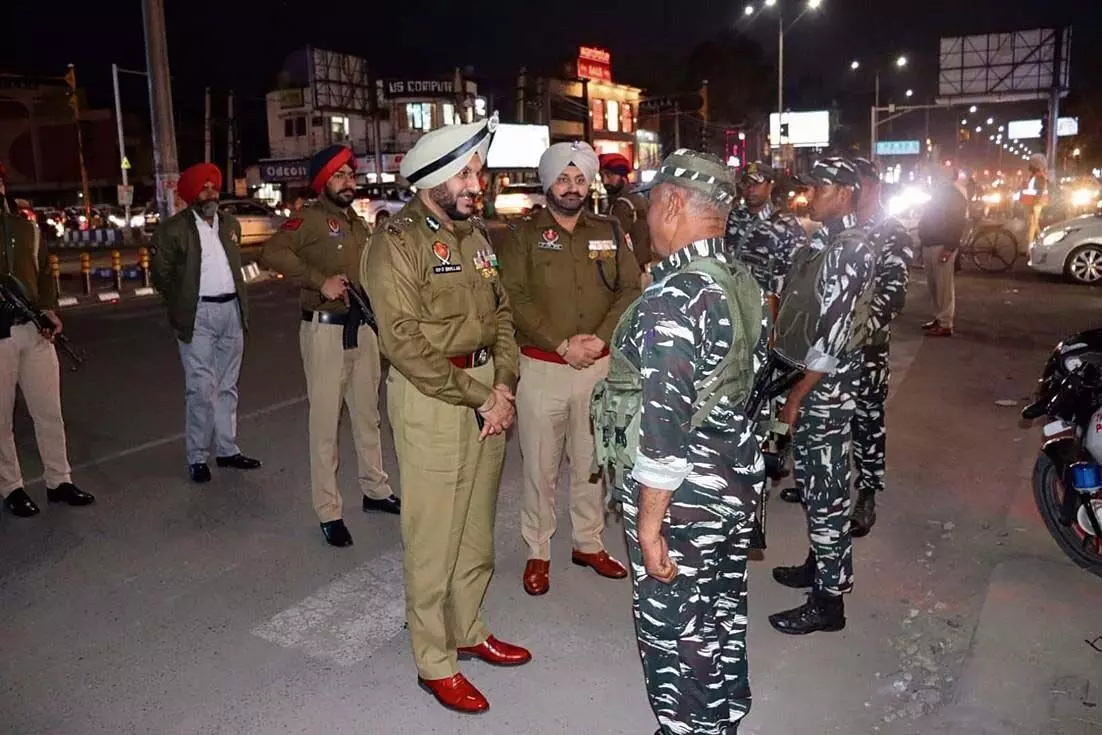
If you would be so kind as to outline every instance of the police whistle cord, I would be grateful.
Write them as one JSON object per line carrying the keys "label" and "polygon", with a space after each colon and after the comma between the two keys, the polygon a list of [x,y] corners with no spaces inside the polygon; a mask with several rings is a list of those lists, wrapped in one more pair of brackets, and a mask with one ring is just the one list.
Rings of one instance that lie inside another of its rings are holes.
{"label": "police whistle cord", "polygon": [[66,335],[56,333],[56,327],[44,311],[34,305],[25,287],[17,278],[10,274],[0,275],[0,306],[9,320],[33,323],[40,332],[51,337],[54,343],[71,362],[74,371],[84,363],[84,357],[68,339]]}
{"label": "police whistle cord", "polygon": [[344,325],[342,337],[344,349],[356,349],[358,345],[358,330],[361,325],[366,324],[378,335],[378,324],[366,292],[361,286],[349,283],[346,291],[349,302],[349,311]]}

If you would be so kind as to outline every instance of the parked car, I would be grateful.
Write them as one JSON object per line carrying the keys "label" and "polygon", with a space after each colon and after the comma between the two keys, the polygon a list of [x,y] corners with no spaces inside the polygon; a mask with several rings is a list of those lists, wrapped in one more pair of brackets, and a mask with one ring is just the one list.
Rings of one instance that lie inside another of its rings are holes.
{"label": "parked car", "polygon": [[1062,221],[1045,227],[1034,242],[1029,244],[1029,266],[1038,272],[1063,276],[1073,282],[1084,284],[1096,284],[1102,282],[1102,207],[1097,212]]}
{"label": "parked car", "polygon": [[276,232],[286,219],[262,202],[252,199],[223,199],[219,207],[220,211],[230,214],[237,218],[240,223],[242,232],[242,246],[254,245],[262,243],[270,238]]}
{"label": "parked car", "polygon": [[504,186],[494,199],[494,212],[496,217],[522,216],[546,207],[546,198],[542,186],[537,183],[518,183]]}
{"label": "parked car", "polygon": [[357,196],[352,205],[357,214],[373,227],[382,223],[402,209],[414,196],[410,190],[394,185],[370,185],[360,188],[357,192]]}

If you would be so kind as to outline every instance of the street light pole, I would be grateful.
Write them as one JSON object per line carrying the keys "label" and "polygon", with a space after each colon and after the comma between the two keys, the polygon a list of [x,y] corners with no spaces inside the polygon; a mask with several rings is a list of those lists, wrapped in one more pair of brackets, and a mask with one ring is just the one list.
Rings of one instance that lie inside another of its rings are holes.
{"label": "street light pole", "polygon": [[870,118],[870,147],[869,156],[871,161],[876,161],[877,124],[878,110],[880,103],[880,77],[879,68],[874,71],[874,104],[871,109]]}
{"label": "street light pole", "polygon": [[777,7],[778,25],[778,83],[777,96],[778,126],[778,147],[780,152],[774,156],[775,160],[774,163],[783,162],[783,84],[784,62],[784,30],[783,13],[782,9]]}
{"label": "street light pole", "polygon": [[179,174],[166,37],[163,0],[142,0],[142,7],[151,111],[151,124],[154,147],[154,168],[156,181],[158,209],[163,221],[176,212],[176,190]]}
{"label": "street light pole", "polygon": [[[123,125],[119,87],[119,72],[118,65],[113,63],[112,68],[115,109],[120,161],[121,179],[123,187],[128,187],[128,173],[125,149]],[[128,201],[124,208],[125,212],[125,231],[129,234],[131,214],[131,203]]]}

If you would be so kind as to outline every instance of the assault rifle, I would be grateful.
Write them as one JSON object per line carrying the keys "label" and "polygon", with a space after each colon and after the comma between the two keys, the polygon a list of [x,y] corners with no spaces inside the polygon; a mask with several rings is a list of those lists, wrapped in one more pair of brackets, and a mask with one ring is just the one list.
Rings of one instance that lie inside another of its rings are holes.
{"label": "assault rifle", "polygon": [[349,303],[349,310],[343,330],[342,336],[344,349],[354,349],[358,347],[358,330],[361,325],[366,324],[378,335],[378,324],[364,287],[348,282],[346,292]]}
{"label": "assault rifle", "polygon": [[71,370],[75,371],[83,364],[84,358],[80,351],[69,341],[66,335],[56,333],[56,327],[44,311],[34,304],[26,288],[19,279],[9,273],[0,275],[0,309],[9,322],[33,323],[46,339],[50,339],[72,363]]}

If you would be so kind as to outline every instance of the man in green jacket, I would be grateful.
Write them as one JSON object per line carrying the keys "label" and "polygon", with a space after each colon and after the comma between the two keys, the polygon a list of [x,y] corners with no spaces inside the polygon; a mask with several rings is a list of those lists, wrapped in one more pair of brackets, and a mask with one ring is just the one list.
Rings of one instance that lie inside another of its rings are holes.
{"label": "man in green jacket", "polygon": [[260,467],[260,461],[244,456],[236,443],[238,381],[247,324],[247,294],[241,270],[240,248],[241,228],[235,217],[218,211],[219,191],[223,180],[219,168],[206,162],[183,171],[176,191],[188,207],[159,225],[152,242],[152,282],[165,299],[169,320],[176,333],[185,374],[186,396],[186,444],[190,478],[196,483],[210,482],[211,474],[207,462],[212,439],[216,447],[216,463],[220,467],[248,470]]}
{"label": "man in green jacket", "polygon": [[[39,514],[39,508],[25,491],[13,433],[13,417],[17,386],[22,392],[26,406],[34,424],[36,441],[44,468],[48,501],[78,506],[94,503],[94,497],[76,487],[71,481],[71,469],[68,461],[65,430],[61,409],[59,365],[51,337],[61,332],[62,324],[56,313],[57,293],[47,266],[48,254],[36,225],[0,207],[0,274],[13,276],[22,284],[32,302],[45,311],[54,326],[52,333],[41,332],[22,316],[0,308],[0,494],[5,508],[18,517],[30,517]],[[6,196],[2,165],[0,166],[0,203]]]}

